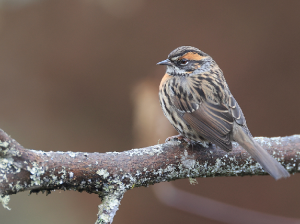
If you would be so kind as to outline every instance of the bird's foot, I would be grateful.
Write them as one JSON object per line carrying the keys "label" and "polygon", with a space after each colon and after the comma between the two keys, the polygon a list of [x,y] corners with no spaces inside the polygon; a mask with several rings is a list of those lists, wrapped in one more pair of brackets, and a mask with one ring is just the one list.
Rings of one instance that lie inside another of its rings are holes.
{"label": "bird's foot", "polygon": [[180,134],[179,135],[171,136],[166,139],[165,142],[167,142],[175,139],[182,140],[188,143],[191,143],[191,140]]}

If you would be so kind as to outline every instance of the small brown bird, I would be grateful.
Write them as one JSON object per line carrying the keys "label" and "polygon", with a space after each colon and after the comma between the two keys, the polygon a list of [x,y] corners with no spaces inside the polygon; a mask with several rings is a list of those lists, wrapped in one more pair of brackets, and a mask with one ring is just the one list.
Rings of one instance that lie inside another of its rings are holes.
{"label": "small brown bird", "polygon": [[277,180],[281,178],[290,176],[286,169],[258,144],[254,140],[246,124],[245,118],[241,109],[231,93],[221,70],[214,60],[207,54],[194,47],[188,46],[182,46],[171,52],[166,60],[159,62],[158,65],[167,65],[166,73],[161,81],[159,88],[159,97],[161,106],[164,114],[179,133],[178,136],[169,137],[167,140],[175,137],[179,138],[183,138],[188,141],[192,140],[199,142],[211,142],[215,144],[225,151],[230,151],[232,148],[232,141],[236,141],[256,160],[260,163],[264,170]]}

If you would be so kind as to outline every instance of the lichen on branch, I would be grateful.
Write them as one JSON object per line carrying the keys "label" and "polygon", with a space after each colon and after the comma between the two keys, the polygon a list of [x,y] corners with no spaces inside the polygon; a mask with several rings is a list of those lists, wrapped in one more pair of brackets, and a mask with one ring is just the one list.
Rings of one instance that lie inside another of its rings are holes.
{"label": "lichen on branch", "polygon": [[[84,191],[97,194],[104,202],[99,206],[98,223],[111,223],[115,213],[125,192],[135,187],[146,186],[162,182],[185,178],[192,180],[197,177],[232,176],[257,175],[267,175],[258,163],[251,158],[248,153],[237,144],[233,143],[233,149],[229,154],[211,144],[207,149],[200,145],[193,145],[177,140],[162,144],[120,152],[95,153],[79,152],[46,152],[26,149],[0,129],[0,191],[2,203],[7,208],[8,195],[15,194],[21,191],[45,192],[49,193],[53,190],[58,189]],[[256,138],[259,144],[292,173],[299,172],[300,136],[295,135],[287,137],[267,138]]]}

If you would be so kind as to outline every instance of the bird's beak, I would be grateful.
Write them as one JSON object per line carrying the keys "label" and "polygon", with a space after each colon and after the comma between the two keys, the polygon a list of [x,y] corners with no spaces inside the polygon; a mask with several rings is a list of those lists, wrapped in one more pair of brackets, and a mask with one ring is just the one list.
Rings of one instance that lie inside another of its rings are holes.
{"label": "bird's beak", "polygon": [[156,64],[158,65],[172,65],[171,61],[168,59],[162,61],[158,63]]}

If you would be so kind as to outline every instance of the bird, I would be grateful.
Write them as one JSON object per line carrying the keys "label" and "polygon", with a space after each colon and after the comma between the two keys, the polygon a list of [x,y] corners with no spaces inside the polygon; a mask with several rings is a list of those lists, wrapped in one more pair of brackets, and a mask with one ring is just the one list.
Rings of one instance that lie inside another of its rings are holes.
{"label": "bird", "polygon": [[159,101],[164,114],[169,121],[180,135],[169,137],[166,142],[175,138],[185,140],[188,142],[198,142],[206,145],[212,143],[224,150],[228,152],[232,150],[232,142],[234,141],[238,143],[261,165],[264,170],[277,180],[281,178],[286,178],[290,176],[287,170],[254,140],[247,126],[245,117],[240,107],[230,91],[222,71],[212,57],[197,48],[190,46],[181,46],[172,51],[168,56],[166,60],[161,61],[156,65],[166,65],[166,71],[159,85]]}

